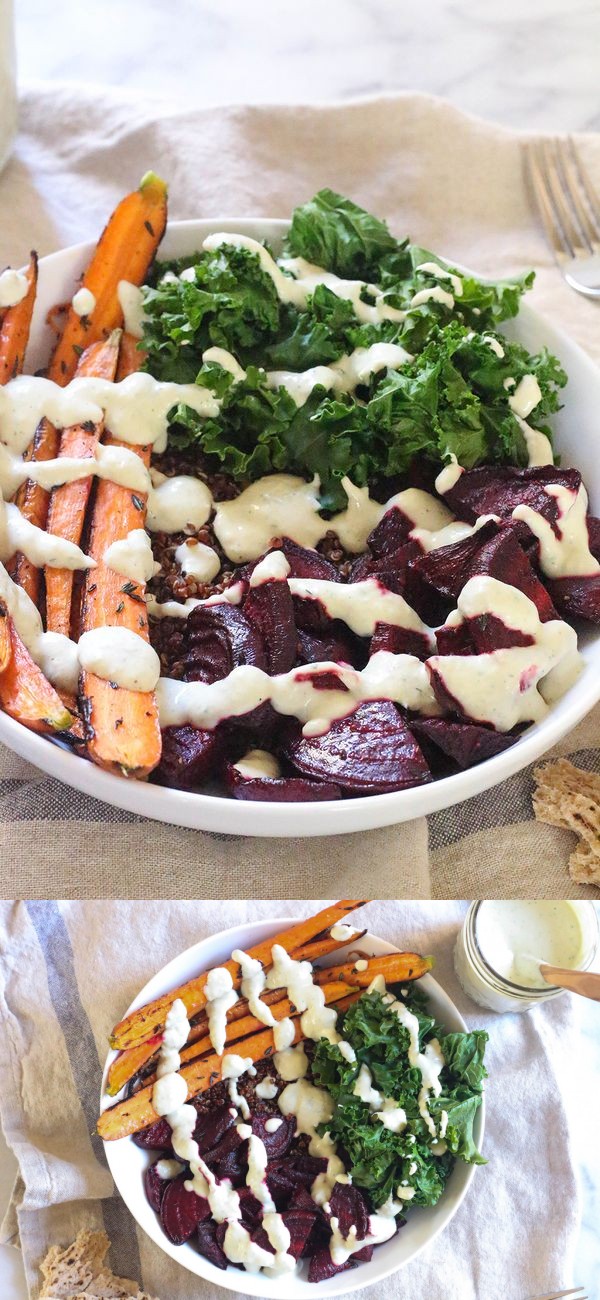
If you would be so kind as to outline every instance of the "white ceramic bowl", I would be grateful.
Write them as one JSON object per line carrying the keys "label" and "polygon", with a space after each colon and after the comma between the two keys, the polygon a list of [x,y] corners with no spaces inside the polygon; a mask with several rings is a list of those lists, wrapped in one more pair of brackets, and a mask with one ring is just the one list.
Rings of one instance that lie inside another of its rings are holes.
{"label": "white ceramic bowl", "polygon": [[[542,722],[530,728],[514,746],[474,768],[416,789],[306,805],[243,802],[208,793],[191,793],[124,779],[102,771],[88,762],[22,727],[19,723],[0,713],[0,741],[34,764],[68,784],[110,804],[161,821],[199,829],[246,835],[302,837],[352,832],[398,823],[457,804],[503,781],[538,758],[579,721],[600,698],[600,632],[584,631],[580,639],[586,667],[577,682]],[[597,414],[600,407],[600,372],[581,349],[526,305],[505,330],[535,352],[545,345],[561,359],[570,377],[564,408],[555,419],[558,448],[564,463],[581,469],[589,491],[591,509],[600,512],[600,437]],[[29,371],[45,365],[53,340],[45,319],[49,306],[72,297],[77,279],[90,257],[93,245],[81,244],[40,260],[39,290],[27,363]],[[277,250],[287,229],[287,222],[261,219],[218,219],[207,221],[189,221],[170,224],[161,248],[162,256],[180,256],[196,250],[208,233],[218,230],[240,231],[260,239],[267,238]]]}
{"label": "white ceramic bowl", "polygon": [[[371,1262],[343,1273],[321,1284],[309,1284],[301,1274],[270,1279],[262,1274],[252,1275],[231,1267],[224,1272],[208,1262],[189,1244],[174,1246],[164,1234],[158,1218],[147,1201],[143,1185],[143,1170],[156,1159],[156,1153],[141,1150],[129,1137],[104,1144],[109,1166],[119,1192],[137,1222],[157,1245],[182,1266],[216,1286],[269,1300],[313,1300],[352,1292],[375,1283],[400,1269],[413,1259],[447,1226],[463,1199],[475,1174],[476,1167],[457,1162],[441,1199],[435,1207],[410,1210],[406,1224],[394,1239],[376,1248]],[[149,981],[129,1007],[128,1012],[180,985],[200,972],[229,959],[233,948],[246,949],[294,924],[293,917],[277,920],[256,922],[236,927],[204,940],[190,948],[168,964]],[[434,1015],[448,1031],[464,1031],[466,1026],[458,1010],[433,977],[426,975],[418,982],[427,994]],[[368,933],[360,941],[360,947],[372,956],[395,951],[391,944]],[[475,1140],[480,1150],[484,1131],[485,1105],[483,1101],[474,1126]],[[102,1083],[101,1110],[115,1102],[104,1093],[108,1068],[116,1053],[110,1052],[106,1062]],[[340,949],[325,964],[342,960],[345,949]]]}

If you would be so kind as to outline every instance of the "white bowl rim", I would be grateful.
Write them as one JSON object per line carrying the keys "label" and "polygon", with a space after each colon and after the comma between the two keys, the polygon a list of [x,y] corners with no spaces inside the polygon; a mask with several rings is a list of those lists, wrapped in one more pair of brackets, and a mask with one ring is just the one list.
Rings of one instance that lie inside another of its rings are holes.
{"label": "white bowl rim", "polygon": [[[191,975],[181,970],[188,967],[198,972],[204,949],[216,942],[223,945],[221,956],[213,960],[221,961],[240,943],[239,934],[245,935],[243,942],[247,947],[298,923],[298,916],[243,922],[198,941],[173,958],[149,979],[124,1012],[124,1017],[155,997],[170,991]],[[115,1143],[104,1142],[104,1150],[117,1190],[136,1222],[166,1254],[188,1271],[224,1289],[269,1300],[288,1300],[287,1291],[271,1289],[267,1292],[258,1288],[267,1281],[258,1274],[245,1274],[234,1267],[223,1273],[197,1253],[190,1256],[198,1266],[190,1268],[179,1253],[181,1248],[173,1245],[162,1231],[158,1217],[149,1221],[157,1226],[154,1233],[140,1223],[134,1208],[135,1201],[145,1196],[141,1179],[130,1195],[122,1188],[115,1157],[123,1139]],[[464,1184],[445,1217],[401,1263],[379,1268],[375,1277],[365,1277],[364,1269],[371,1270],[372,1263],[330,1279],[316,1290],[315,1284],[305,1283],[307,1300],[312,1296],[335,1296],[347,1294],[375,1284],[399,1271],[419,1256],[449,1224],[466,1196],[478,1167],[457,1162],[452,1177],[458,1172]],[[438,1016],[450,1015],[455,1019],[458,1029],[463,1032],[469,1029],[451,997],[431,974],[427,973],[419,979],[418,984],[442,1003]],[[104,1065],[100,1095],[100,1113],[114,1104],[116,1099],[104,1094],[108,1069],[117,1052],[110,1049]],[[475,1141],[481,1151],[485,1132],[486,1096],[484,1089],[475,1124]],[[367,930],[361,939],[361,945],[373,940],[383,951],[396,952],[398,948]],[[325,964],[338,958],[346,950],[340,949],[325,959]],[[285,1286],[285,1277],[272,1280]],[[438,1205],[443,1205],[445,1192]],[[377,1250],[372,1260],[379,1259]],[[244,1290],[246,1283],[252,1289]]]}
{"label": "white bowl rim", "polygon": [[[529,728],[517,742],[503,752],[470,769],[405,790],[307,804],[240,801],[223,795],[186,791],[124,778],[105,771],[62,746],[58,738],[41,737],[0,711],[0,740],[23,758],[77,790],[136,815],[169,824],[229,835],[306,838],[350,833],[396,824],[446,809],[478,795],[513,776],[553,746],[585,716],[600,699],[600,672],[589,672],[568,691],[569,710],[552,709],[542,722]],[[169,222],[160,252],[169,257],[169,237],[183,231],[203,236],[211,230],[264,230],[266,237],[283,235],[290,221],[279,218],[225,216]],[[519,311],[520,320],[543,327],[553,344],[574,352],[594,383],[599,383],[599,371],[589,356],[560,329],[524,302]],[[93,242],[83,242],[40,258],[40,274],[65,262],[65,275],[73,274],[73,266],[83,266],[94,247]],[[310,808],[310,817],[300,817],[302,808]]]}

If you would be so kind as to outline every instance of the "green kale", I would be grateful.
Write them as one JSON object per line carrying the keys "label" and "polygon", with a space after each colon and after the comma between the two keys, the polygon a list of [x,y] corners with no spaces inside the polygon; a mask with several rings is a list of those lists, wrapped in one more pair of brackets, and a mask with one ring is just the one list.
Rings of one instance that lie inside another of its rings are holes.
{"label": "green kale", "polygon": [[[356,1063],[348,1062],[336,1046],[323,1039],[318,1043],[311,1070],[316,1083],[329,1091],[335,1102],[334,1117],[320,1128],[328,1131],[348,1156],[353,1182],[368,1192],[376,1209],[405,1181],[416,1191],[409,1205],[433,1205],[438,1201],[457,1158],[472,1164],[486,1163],[474,1143],[473,1130],[486,1074],[483,1058],[488,1035],[484,1031],[445,1034],[429,1013],[421,991],[409,987],[401,999],[418,1019],[420,1051],[435,1037],[438,1041],[445,1061],[440,1077],[441,1095],[429,1099],[429,1112],[439,1128],[442,1112],[447,1112],[445,1146],[436,1146],[420,1108],[421,1072],[408,1062],[409,1033],[385,999],[376,992],[363,995],[344,1015],[338,1030],[355,1050]],[[385,1127],[360,1097],[354,1095],[354,1087],[361,1065],[367,1065],[375,1086],[384,1096],[400,1103],[406,1114],[406,1127],[396,1133]]]}

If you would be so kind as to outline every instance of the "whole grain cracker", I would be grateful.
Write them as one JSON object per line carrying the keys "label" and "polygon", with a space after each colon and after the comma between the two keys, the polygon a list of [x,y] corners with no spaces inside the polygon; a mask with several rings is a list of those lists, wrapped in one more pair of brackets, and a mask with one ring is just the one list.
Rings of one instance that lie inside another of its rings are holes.
{"label": "whole grain cracker", "polygon": [[537,785],[532,798],[534,814],[537,820],[572,831],[580,838],[569,858],[569,873],[574,881],[600,887],[600,775],[584,771],[565,759],[536,768],[533,774]]}
{"label": "whole grain cracker", "polygon": [[72,1244],[64,1248],[55,1246],[50,1249],[40,1267],[40,1271],[44,1280],[39,1300],[153,1300],[150,1296],[140,1291],[138,1283],[130,1280],[117,1277],[103,1265],[111,1243],[103,1231],[82,1230]]}

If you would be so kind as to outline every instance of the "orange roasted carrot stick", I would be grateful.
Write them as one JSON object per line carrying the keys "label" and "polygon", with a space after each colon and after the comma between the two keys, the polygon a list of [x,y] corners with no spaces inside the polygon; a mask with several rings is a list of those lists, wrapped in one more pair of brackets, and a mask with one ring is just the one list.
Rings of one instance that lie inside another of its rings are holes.
{"label": "orange roasted carrot stick", "polygon": [[4,384],[22,371],[25,353],[28,341],[37,287],[38,265],[37,254],[32,250],[28,268],[25,274],[28,282],[28,289],[26,295],[20,302],[0,313],[0,384]]}
{"label": "orange roasted carrot stick", "polygon": [[[79,544],[83,534],[86,511],[93,481],[91,477],[64,484],[52,490],[46,526],[47,531]],[[45,567],[46,598],[46,624],[48,630],[70,636],[73,592],[75,576],[73,570]],[[112,381],[115,377],[119,353],[121,330],[113,330],[107,339],[91,344],[81,356],[76,373],[78,377],[94,377]],[[93,458],[103,431],[103,423],[90,426],[88,422],[64,429],[60,435],[59,456]]]}
{"label": "orange roasted carrot stick", "polygon": [[72,713],[35,663],[16,631],[13,621],[4,605],[0,603],[0,622],[6,625],[2,635],[6,663],[0,674],[0,707],[8,714],[32,730],[48,734],[68,730],[74,721]]}
{"label": "orange roasted carrot stick", "polygon": [[[84,348],[123,324],[123,315],[118,296],[119,284],[123,279],[138,286],[142,283],[164,231],[167,213],[167,192],[165,183],[153,173],[146,173],[137,190],[126,196],[117,207],[101,236],[81,284],[93,294],[95,306],[88,316],[79,316],[70,304],[48,367],[47,377],[63,387],[72,379]],[[29,479],[19,491],[16,499],[23,516],[39,527],[45,528],[49,501],[49,492]],[[46,420],[42,420],[29,451],[29,459],[44,460],[57,457],[60,433]],[[39,606],[41,593],[41,574],[20,554],[12,568],[13,576]]]}
{"label": "orange roasted carrot stick", "polygon": [[[147,1126],[158,1118],[152,1104],[152,1084],[141,1089],[129,1098],[104,1111],[98,1122],[97,1131],[104,1140],[115,1140],[134,1133]],[[223,1056],[212,1055],[200,1058],[183,1067],[180,1072],[188,1087],[187,1099],[207,1090],[221,1078]],[[265,1029],[244,1040],[244,1055],[255,1062],[274,1054],[273,1030]],[[294,1023],[294,1044],[303,1036],[298,1018]]]}
{"label": "orange roasted carrot stick", "polygon": [[[205,985],[209,974],[205,971],[193,979],[126,1016],[114,1029],[109,1044],[114,1048],[127,1048],[146,1041],[162,1031],[169,1010],[174,1001],[179,998],[184,1002],[188,1017],[192,1017],[206,1005]],[[327,907],[314,916],[305,919],[289,929],[273,936],[249,949],[247,954],[267,965],[271,965],[271,951],[274,944],[282,946],[287,952],[292,953],[318,935],[331,928],[351,911],[365,904],[368,900],[342,900]],[[240,988],[241,974],[239,963],[231,959],[221,965],[231,973],[234,988]]]}

